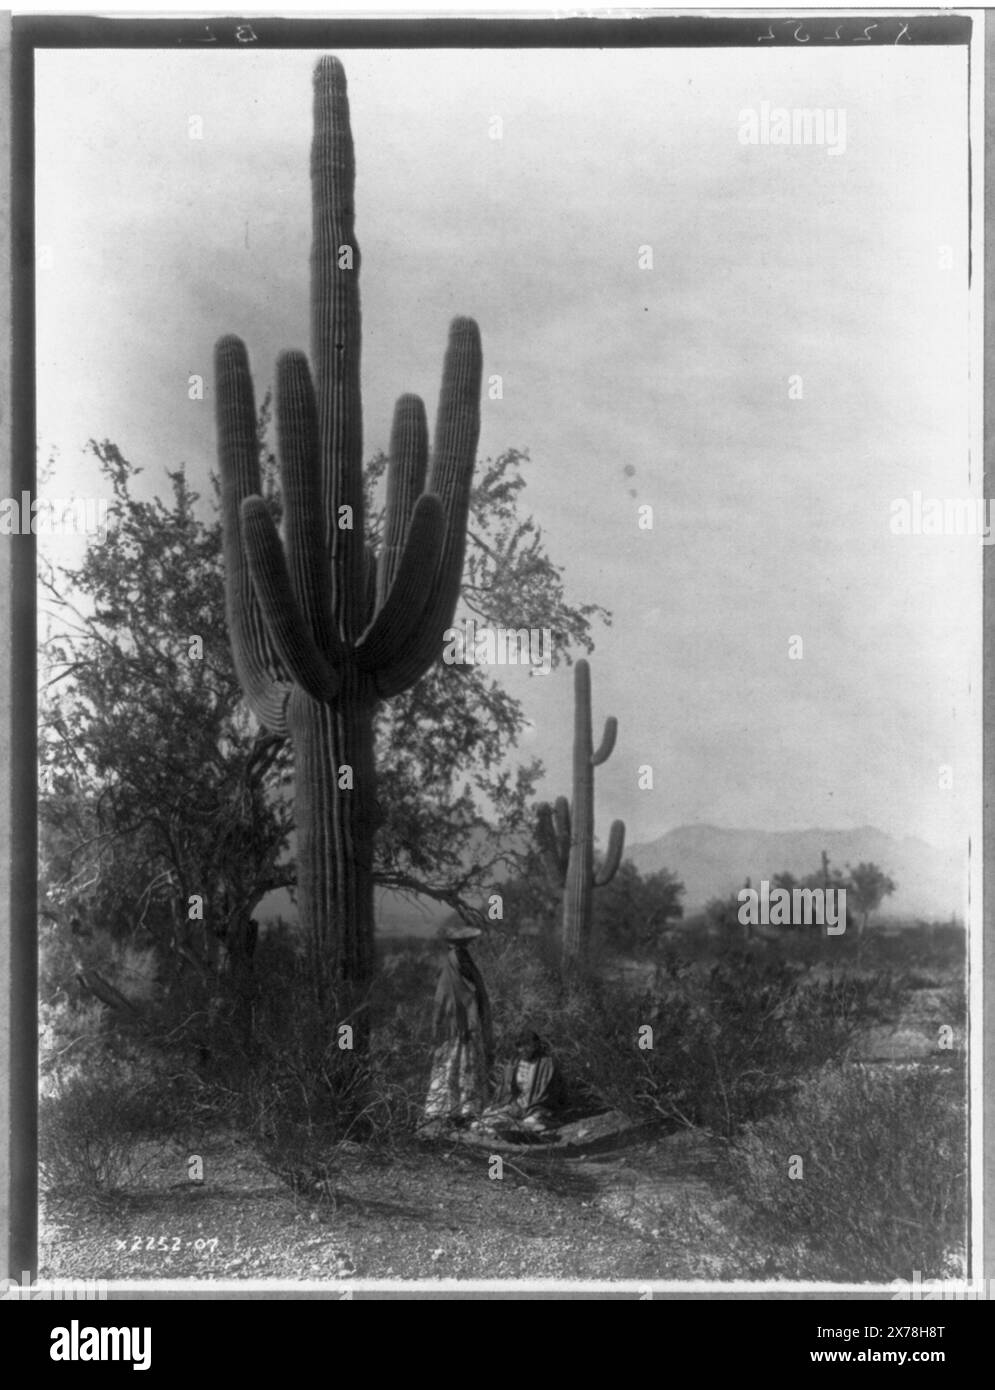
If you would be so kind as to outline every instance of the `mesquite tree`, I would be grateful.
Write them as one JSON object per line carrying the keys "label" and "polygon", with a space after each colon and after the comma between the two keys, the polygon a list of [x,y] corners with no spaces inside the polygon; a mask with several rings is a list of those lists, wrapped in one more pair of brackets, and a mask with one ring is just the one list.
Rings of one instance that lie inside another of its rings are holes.
{"label": "mesquite tree", "polygon": [[474,321],[460,317],[451,323],[429,471],[427,422],[422,400],[409,394],[398,399],[392,429],[383,543],[378,557],[365,546],[360,375],[359,250],[354,233],[355,166],[344,70],[334,57],[322,57],[315,68],[312,149],[311,348],[315,383],[303,352],[285,352],[278,360],[276,406],[284,515],[283,541],[260,491],[255,404],[246,348],[237,337],[223,337],[217,345],[216,362],[227,613],[234,659],[246,700],[266,728],[291,738],[294,757],[299,913],[318,981],[362,987],[373,974],[373,841],[380,818],[375,786],[373,718],[377,703],[410,688],[442,653],[442,634],[452,620],[462,573],[469,499],[478,437],[482,363],[479,333]]}
{"label": "mesquite tree", "polygon": [[589,948],[592,918],[592,889],[608,884],[617,872],[624,847],[625,825],[619,820],[612,822],[605,862],[596,870],[594,863],[594,768],[605,762],[612,753],[617,735],[617,720],[611,715],[606,721],[601,743],[595,752],[592,740],[590,667],[583,658],[575,664],[575,694],[572,805],[561,795],[552,808],[544,802],[537,809],[537,827],[539,844],[551,878],[564,889],[562,951],[565,966],[583,961]]}

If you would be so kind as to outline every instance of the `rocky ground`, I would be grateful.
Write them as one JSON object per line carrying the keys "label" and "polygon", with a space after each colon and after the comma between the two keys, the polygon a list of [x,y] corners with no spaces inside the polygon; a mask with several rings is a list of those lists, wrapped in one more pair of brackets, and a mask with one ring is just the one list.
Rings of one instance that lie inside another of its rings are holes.
{"label": "rocky ground", "polygon": [[686,1131],[633,1143],[626,1149],[573,1157],[472,1144],[458,1139],[409,1148],[378,1164],[357,1151],[342,1154],[326,1186],[303,1197],[293,1195],[237,1136],[218,1134],[204,1148],[204,1183],[185,1179],[187,1155],[162,1149],[150,1152],[141,1191],[103,1208],[50,1200],[46,1215],[41,1277],[153,1279],[564,1279],[680,1279],[745,1276],[742,1253],[706,1254],[702,1234],[721,1226],[723,1202],[710,1183],[716,1157],[707,1141]]}

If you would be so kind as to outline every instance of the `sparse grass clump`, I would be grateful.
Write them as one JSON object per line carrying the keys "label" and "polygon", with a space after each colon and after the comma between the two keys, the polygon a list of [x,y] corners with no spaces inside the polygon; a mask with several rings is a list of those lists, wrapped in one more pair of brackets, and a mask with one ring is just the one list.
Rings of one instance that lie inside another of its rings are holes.
{"label": "sparse grass clump", "polygon": [[159,1128],[161,1117],[157,1088],[144,1070],[117,1057],[86,1073],[77,1069],[52,1076],[39,1104],[39,1169],[44,1188],[55,1195],[76,1195],[93,1198],[107,1198],[138,1181],[145,1163],[144,1144]]}
{"label": "sparse grass clump", "polygon": [[729,1170],[732,1182],[752,1212],[754,1225],[786,1242],[803,1240],[805,1278],[870,1281],[909,1280],[917,1269],[924,1278],[942,1277],[965,1241],[967,1133],[963,1070],[955,1060],[949,1062],[880,1067],[855,1064],[831,1068],[803,1081],[782,1113],[748,1125],[730,1147]]}

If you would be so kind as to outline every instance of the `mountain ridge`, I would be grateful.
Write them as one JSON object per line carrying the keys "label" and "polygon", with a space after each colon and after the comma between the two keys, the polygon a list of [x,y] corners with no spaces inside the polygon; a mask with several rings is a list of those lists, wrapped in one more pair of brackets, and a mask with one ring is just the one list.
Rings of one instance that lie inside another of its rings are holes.
{"label": "mountain ridge", "polygon": [[896,892],[884,900],[877,914],[883,917],[920,917],[929,920],[948,920],[954,915],[962,916],[967,865],[953,851],[940,849],[915,836],[894,837],[870,825],[844,830],[767,831],[716,826],[705,821],[678,826],[652,841],[630,845],[626,855],[644,875],[666,867],[685,883],[685,914],[700,911],[711,898],[728,896],[742,887],[748,876],[754,885],[783,871],[802,877],[820,870],[822,849],[828,853],[831,866],[843,870],[862,861],[874,862],[895,881]]}
{"label": "mountain ridge", "polygon": [[[705,821],[680,825],[650,841],[628,845],[625,855],[645,875],[666,867],[685,884],[684,916],[700,912],[711,898],[731,896],[750,878],[753,885],[784,870],[800,878],[819,870],[823,848],[829,855],[831,867],[845,868],[865,860],[875,863],[896,882],[896,890],[872,916],[872,920],[917,919],[948,922],[953,915],[964,918],[966,859],[949,850],[942,850],[915,836],[894,837],[869,825],[843,830],[767,831],[716,826]],[[377,925],[380,936],[433,936],[452,909],[428,898],[411,898],[377,889]],[[266,915],[294,916],[285,893]]]}

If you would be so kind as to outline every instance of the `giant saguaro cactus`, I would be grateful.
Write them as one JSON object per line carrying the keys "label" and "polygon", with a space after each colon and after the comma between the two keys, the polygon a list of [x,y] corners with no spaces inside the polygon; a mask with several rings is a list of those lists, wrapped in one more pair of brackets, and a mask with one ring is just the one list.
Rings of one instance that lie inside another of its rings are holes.
{"label": "giant saguaro cactus", "polygon": [[268,730],[290,736],[294,753],[299,915],[320,982],[363,986],[373,973],[373,838],[380,818],[375,789],[373,715],[377,702],[410,688],[441,653],[443,632],[451,622],[461,582],[471,482],[478,436],[482,362],[478,327],[468,318],[451,323],[428,480],[428,430],[423,402],[410,394],[397,400],[392,428],[383,545],[377,558],[365,544],[360,368],[359,249],[353,232],[355,167],[344,70],[336,57],[322,57],[314,72],[314,129],[312,149],[311,349],[315,383],[303,352],[282,353],[277,365],[276,410],[284,518],[283,541],[260,491],[256,413],[247,352],[239,338],[223,336],[216,348],[217,412],[221,474],[227,616],[235,664],[248,705]]}
{"label": "giant saguaro cactus", "polygon": [[594,768],[609,759],[617,736],[617,720],[613,717],[607,718],[601,743],[595,752],[592,738],[590,669],[586,660],[580,659],[575,665],[575,693],[572,806],[561,796],[552,808],[545,802],[536,809],[539,846],[553,881],[564,888],[562,951],[566,965],[584,959],[590,943],[592,915],[592,889],[609,884],[618,870],[624,846],[625,829],[623,821],[612,822],[605,861],[596,871],[594,865]]}

